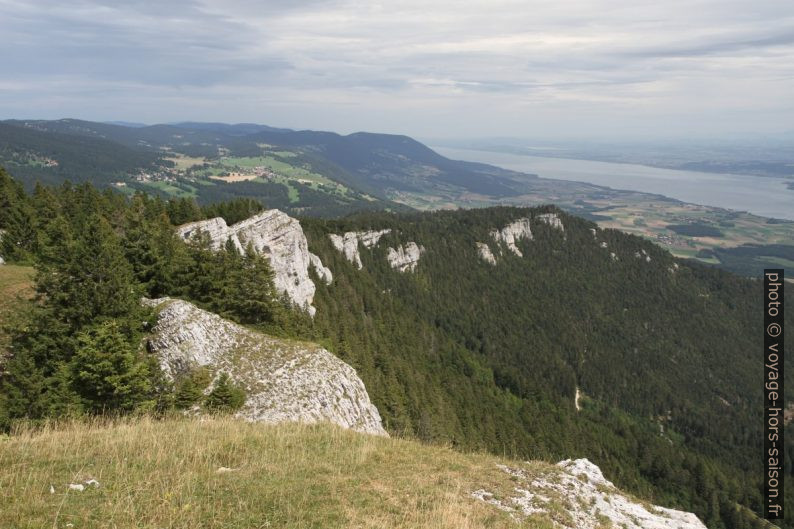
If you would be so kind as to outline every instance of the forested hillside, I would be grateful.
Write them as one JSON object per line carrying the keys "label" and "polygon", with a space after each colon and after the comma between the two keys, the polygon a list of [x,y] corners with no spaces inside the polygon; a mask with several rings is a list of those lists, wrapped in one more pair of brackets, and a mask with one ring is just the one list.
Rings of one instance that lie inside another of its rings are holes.
{"label": "forested hillside", "polygon": [[[588,456],[624,486],[695,512],[711,527],[745,527],[736,501],[759,512],[761,465],[761,368],[756,337],[763,318],[757,283],[717,270],[683,263],[648,241],[611,230],[591,231],[596,225],[551,209],[494,208],[403,216],[375,215],[328,222],[304,221],[313,249],[335,273],[334,285],[318,287],[316,332],[331,339],[335,351],[358,368],[390,428],[428,439],[444,439],[466,448],[476,447],[530,457]],[[372,251],[362,251],[363,269],[359,271],[329,244],[327,235],[353,229],[392,229]],[[530,217],[534,239],[518,242],[523,258],[494,243],[489,232],[521,217]],[[387,248],[413,240],[426,248],[415,273],[399,274],[386,264]],[[488,242],[496,255],[496,266],[479,257],[475,242]],[[538,221],[538,216],[552,210],[562,218],[564,231]],[[577,386],[584,396],[581,412],[574,407]]]}
{"label": "forested hillside", "polygon": [[[391,433],[525,458],[555,460],[577,457],[591,458],[617,485],[659,503],[695,512],[710,528],[763,526],[747,509],[760,513],[761,369],[756,338],[762,317],[758,283],[726,273],[679,262],[653,243],[595,225],[552,208],[507,208],[408,214],[368,213],[336,220],[300,219],[310,247],[334,273],[330,286],[317,279],[314,320],[275,298],[267,260],[249,251],[242,256],[231,247],[212,253],[206,240],[190,245],[174,237],[174,225],[219,214],[233,222],[259,209],[256,203],[243,201],[203,208],[188,199],[168,201],[139,194],[131,198],[87,186],[38,187],[31,195],[5,173],[0,173],[0,229],[6,230],[0,252],[9,262],[35,264],[37,300],[13,327],[0,381],[0,422],[6,428],[17,419],[93,413],[162,412],[179,402],[146,353],[136,347],[152,316],[137,303],[141,295],[182,297],[237,321],[277,334],[316,340],[356,368]],[[372,250],[360,246],[363,267],[359,269],[334,247],[328,235],[368,229],[391,229]],[[411,242],[425,248],[414,271],[399,272],[388,265],[388,249]],[[521,257],[493,239],[492,233],[521,218],[528,218],[533,237],[516,241]],[[486,243],[495,256],[495,265],[481,258],[476,243]],[[562,226],[540,219],[549,212],[561,219]]]}

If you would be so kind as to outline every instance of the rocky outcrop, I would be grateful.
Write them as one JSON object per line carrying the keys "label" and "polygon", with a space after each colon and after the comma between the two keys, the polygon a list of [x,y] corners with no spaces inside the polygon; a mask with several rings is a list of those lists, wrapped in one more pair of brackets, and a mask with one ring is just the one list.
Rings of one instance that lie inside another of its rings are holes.
{"label": "rocky outcrop", "polygon": [[480,257],[487,262],[495,266],[496,262],[495,257],[491,251],[489,246],[487,244],[480,242],[475,242]]}
{"label": "rocky outcrop", "polygon": [[333,280],[333,276],[331,270],[327,267],[324,266],[321,260],[316,254],[310,253],[309,255],[311,263],[320,278],[327,284],[331,284]]}
{"label": "rocky outcrop", "polygon": [[537,217],[543,223],[547,224],[553,228],[558,229],[564,232],[564,226],[559,216],[555,213],[545,213],[547,214],[542,214]]}
{"label": "rocky outcrop", "polygon": [[598,467],[586,459],[560,461],[556,466],[556,471],[549,473],[540,473],[531,468],[516,468],[500,465],[500,469],[512,477],[514,489],[508,498],[484,489],[473,491],[472,496],[510,513],[517,518],[525,518],[533,515],[554,514],[555,526],[579,529],[595,529],[605,527],[619,527],[627,529],[707,529],[694,514],[652,505],[629,498],[605,478]]}
{"label": "rocky outcrop", "polygon": [[532,239],[533,237],[530,227],[530,218],[521,218],[503,227],[501,230],[492,230],[491,237],[497,242],[504,242],[509,250],[519,256],[523,256],[522,252],[516,247],[516,242],[522,239]]}
{"label": "rocky outcrop", "polygon": [[318,345],[272,337],[250,330],[181,300],[164,298],[145,302],[159,311],[157,321],[147,341],[147,348],[157,355],[165,375],[175,379],[196,366],[205,366],[215,377],[224,371],[247,392],[247,400],[237,416],[248,420],[270,422],[295,421],[307,423],[330,422],[358,431],[386,436],[378,411],[371,402],[363,383],[352,368]]}
{"label": "rocky outcrop", "polygon": [[230,239],[241,253],[249,243],[253,245],[254,250],[268,257],[274,273],[274,286],[281,293],[286,293],[292,302],[314,314],[315,310],[312,304],[316,286],[308,275],[308,266],[313,265],[321,278],[328,283],[333,279],[329,269],[323,266],[319,257],[309,253],[306,237],[298,221],[277,209],[262,211],[254,216],[230,226],[221,217],[190,223],[177,228],[177,232],[184,240],[189,240],[202,232],[208,235],[215,249],[221,249]]}
{"label": "rocky outcrop", "polygon": [[391,267],[401,272],[414,271],[425,248],[416,244],[415,242],[408,242],[407,244],[398,246],[396,250],[390,247],[388,248],[387,259]]}
{"label": "rocky outcrop", "polygon": [[391,232],[390,228],[382,230],[376,231],[347,232],[342,235],[334,234],[330,234],[329,237],[335,249],[342,253],[345,257],[359,269],[363,267],[360,257],[359,242],[366,248],[371,248],[377,245],[381,237]]}

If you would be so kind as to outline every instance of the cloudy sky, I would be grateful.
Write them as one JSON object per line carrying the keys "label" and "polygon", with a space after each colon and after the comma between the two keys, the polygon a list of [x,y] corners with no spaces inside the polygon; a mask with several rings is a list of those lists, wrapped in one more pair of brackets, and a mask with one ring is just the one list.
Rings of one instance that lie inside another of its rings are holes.
{"label": "cloudy sky", "polygon": [[424,138],[508,136],[521,137],[662,137],[777,133],[794,129],[794,2],[790,0],[482,0],[330,1],[320,0],[134,0],[100,1],[0,0],[0,118],[77,118],[155,123],[188,120],[264,123],[279,126],[333,130],[345,133],[360,130],[402,133]]}

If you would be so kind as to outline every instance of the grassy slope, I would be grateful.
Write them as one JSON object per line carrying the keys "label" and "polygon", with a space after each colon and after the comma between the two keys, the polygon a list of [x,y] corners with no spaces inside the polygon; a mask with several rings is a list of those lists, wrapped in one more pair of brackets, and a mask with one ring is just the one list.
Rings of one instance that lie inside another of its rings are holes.
{"label": "grassy slope", "polygon": [[[511,477],[495,468],[503,459],[488,455],[459,453],[448,448],[360,434],[327,425],[307,426],[296,424],[267,425],[224,419],[203,420],[174,419],[158,422],[139,418],[114,424],[70,423],[36,432],[24,431],[0,439],[0,528],[65,527],[71,523],[75,529],[106,527],[123,528],[257,528],[274,527],[307,528],[359,527],[364,528],[413,528],[518,527],[505,513],[469,497],[471,492],[481,487],[498,492],[512,492]],[[537,475],[555,473],[555,467],[546,463],[511,463]],[[101,485],[83,492],[67,491],[68,483],[80,483],[92,477]],[[550,528],[553,524],[545,517],[528,520],[522,527]],[[233,472],[217,473],[219,467],[233,468]]]}

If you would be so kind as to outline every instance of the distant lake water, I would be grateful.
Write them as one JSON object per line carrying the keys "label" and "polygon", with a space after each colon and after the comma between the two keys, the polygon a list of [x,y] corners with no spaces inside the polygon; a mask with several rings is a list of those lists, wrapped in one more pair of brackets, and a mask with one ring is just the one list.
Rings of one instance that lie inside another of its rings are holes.
{"label": "distant lake water", "polygon": [[583,182],[618,189],[658,194],[686,202],[749,212],[761,216],[794,220],[794,190],[789,189],[786,184],[793,181],[777,178],[666,169],[640,165],[583,160],[520,155],[464,149],[433,147],[436,152],[452,159],[485,163],[511,170],[535,174],[544,178]]}

